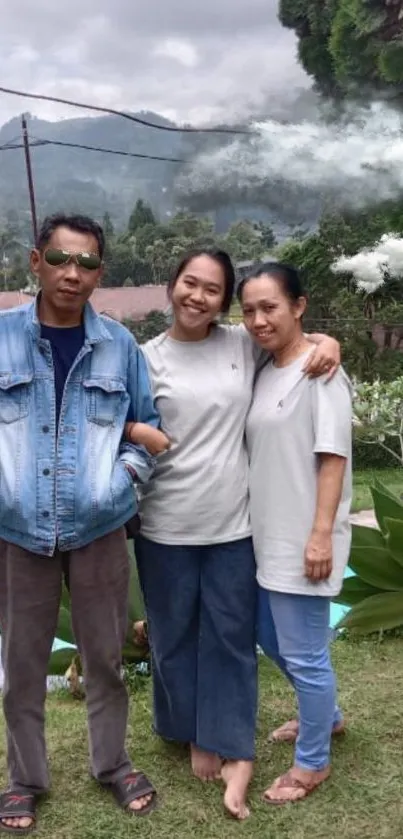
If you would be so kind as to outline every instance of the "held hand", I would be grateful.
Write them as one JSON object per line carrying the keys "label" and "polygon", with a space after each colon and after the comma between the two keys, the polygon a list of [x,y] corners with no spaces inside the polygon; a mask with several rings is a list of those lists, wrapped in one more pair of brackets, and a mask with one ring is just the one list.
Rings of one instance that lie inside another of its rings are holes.
{"label": "held hand", "polygon": [[331,534],[319,533],[313,530],[305,549],[305,576],[313,583],[319,582],[328,579],[332,571],[333,564],[332,561],[332,541]]}
{"label": "held hand", "polygon": [[316,344],[315,348],[308,358],[303,370],[307,376],[314,378],[327,373],[327,379],[329,381],[333,377],[341,363],[340,343],[335,339],[327,336],[320,344]]}
{"label": "held hand", "polygon": [[146,424],[129,422],[125,426],[125,437],[128,441],[138,445],[143,445],[151,455],[155,456],[162,453],[170,448],[170,442],[167,436],[160,430]]}

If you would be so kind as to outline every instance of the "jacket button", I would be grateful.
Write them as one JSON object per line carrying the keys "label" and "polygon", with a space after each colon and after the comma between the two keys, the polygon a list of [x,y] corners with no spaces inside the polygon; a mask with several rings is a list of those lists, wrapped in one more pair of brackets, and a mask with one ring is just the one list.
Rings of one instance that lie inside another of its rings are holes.
{"label": "jacket button", "polygon": [[48,433],[50,429],[49,430],[49,426],[45,425],[42,428],[43,433]]}
{"label": "jacket button", "polygon": [[43,475],[46,476],[48,476],[50,474],[50,470],[47,468],[46,467],[43,471]]}
{"label": "jacket button", "polygon": [[43,517],[48,518],[50,514],[49,515],[49,511],[45,511],[47,510],[43,511]]}

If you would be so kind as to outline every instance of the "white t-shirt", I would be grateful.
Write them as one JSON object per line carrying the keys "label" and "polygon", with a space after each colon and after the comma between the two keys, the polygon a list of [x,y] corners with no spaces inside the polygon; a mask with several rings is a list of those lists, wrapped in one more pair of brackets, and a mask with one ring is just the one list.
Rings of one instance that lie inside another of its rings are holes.
{"label": "white t-shirt", "polygon": [[[246,432],[250,463],[250,508],[258,581],[263,588],[286,593],[333,596],[339,593],[350,551],[351,531],[349,516],[352,495],[351,454],[352,421],[351,388],[346,374],[341,368],[329,383],[324,378],[308,379],[301,371],[309,353],[305,353],[287,367],[278,368],[271,362],[261,371],[256,382],[253,402],[247,421]],[[333,572],[328,580],[313,584],[304,576],[304,552],[313,525],[316,507],[318,460],[318,453],[330,453],[347,458],[342,495],[333,530]]]}
{"label": "white t-shirt", "polygon": [[251,535],[248,498],[248,458],[245,445],[245,423],[251,401],[257,351],[243,326],[216,325],[212,328],[208,338],[198,342],[178,342],[164,333],[141,347],[146,358],[163,429],[171,440],[171,449],[158,457],[156,471],[152,478],[140,491],[141,532],[147,538],[163,544],[206,545],[238,540]]}

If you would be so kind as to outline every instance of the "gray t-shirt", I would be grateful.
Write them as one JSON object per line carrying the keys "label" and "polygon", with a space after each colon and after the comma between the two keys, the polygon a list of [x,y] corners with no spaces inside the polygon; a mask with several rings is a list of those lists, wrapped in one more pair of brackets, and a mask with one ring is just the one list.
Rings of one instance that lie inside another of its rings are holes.
{"label": "gray t-shirt", "polygon": [[[258,581],[263,588],[286,593],[333,596],[339,593],[350,551],[351,533],[349,518],[352,493],[351,460],[352,412],[350,382],[341,368],[329,383],[324,378],[308,379],[301,371],[309,353],[305,353],[287,367],[278,368],[271,362],[260,372],[255,387],[253,403],[247,421],[246,432],[250,463],[250,508]],[[333,530],[333,572],[328,580],[313,585],[304,575],[304,552],[313,524],[316,506],[318,453],[331,453],[347,458],[347,462],[342,495]]]}
{"label": "gray t-shirt", "polygon": [[159,456],[154,476],[140,491],[141,532],[147,538],[164,544],[204,545],[239,540],[251,534],[248,498],[248,461],[244,435],[246,418],[251,402],[257,352],[244,328],[240,326],[216,325],[205,340],[197,342],[179,342],[164,334],[146,343],[142,348],[146,358],[163,429],[171,440],[171,450]]}

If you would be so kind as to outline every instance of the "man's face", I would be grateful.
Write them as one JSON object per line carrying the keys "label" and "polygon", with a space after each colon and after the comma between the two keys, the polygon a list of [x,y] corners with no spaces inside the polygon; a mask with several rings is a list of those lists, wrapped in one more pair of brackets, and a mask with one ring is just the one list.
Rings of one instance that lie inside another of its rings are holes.
{"label": "man's face", "polygon": [[[73,231],[61,225],[53,233],[47,244],[40,250],[36,249],[32,251],[30,264],[32,272],[39,280],[41,291],[41,308],[46,320],[50,318],[54,324],[75,321],[79,322],[85,304],[100,281],[103,268],[100,258],[97,238],[92,234]],[[67,258],[69,254],[74,258]]]}

